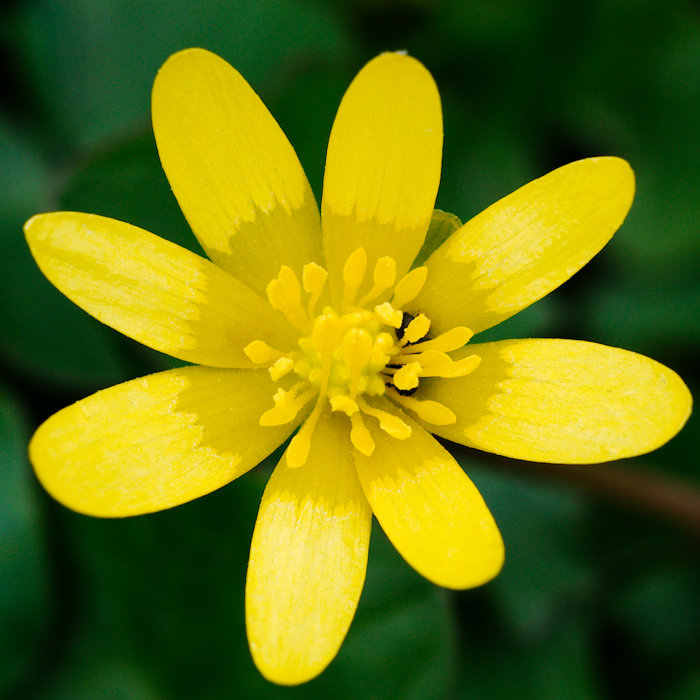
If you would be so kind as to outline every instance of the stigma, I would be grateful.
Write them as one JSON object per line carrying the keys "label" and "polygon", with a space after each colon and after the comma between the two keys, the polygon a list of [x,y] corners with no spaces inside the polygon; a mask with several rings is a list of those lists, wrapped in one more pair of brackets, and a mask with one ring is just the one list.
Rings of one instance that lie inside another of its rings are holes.
{"label": "stigma", "polygon": [[[273,382],[291,374],[295,380],[277,389],[273,397],[273,406],[262,414],[259,421],[261,426],[281,425],[293,421],[302,410],[310,412],[286,451],[289,467],[301,467],[307,459],[313,431],[325,404],[329,404],[332,411],[346,414],[351,424],[350,438],[354,449],[367,456],[373,454],[375,443],[365,421],[377,421],[380,429],[396,439],[408,439],[412,428],[400,415],[377,407],[376,398],[385,395],[426,423],[441,425],[454,423],[457,417],[449,408],[435,401],[420,399],[420,380],[425,377],[459,377],[472,373],[481,360],[476,354],[453,361],[449,353],[462,347],[472,338],[472,332],[461,325],[434,337],[430,336],[430,320],[422,313],[410,313],[404,310],[419,294],[427,278],[427,267],[414,268],[396,282],[396,262],[389,256],[378,258],[367,284],[367,255],[361,246],[348,256],[343,269],[342,298],[337,306],[318,303],[323,300],[328,275],[325,269],[313,262],[303,266],[301,282],[291,267],[284,266],[266,288],[268,300],[299,331],[298,346],[287,351],[271,347],[261,340],[253,340],[243,351],[254,364],[267,368]],[[358,299],[362,286],[370,289]]]}

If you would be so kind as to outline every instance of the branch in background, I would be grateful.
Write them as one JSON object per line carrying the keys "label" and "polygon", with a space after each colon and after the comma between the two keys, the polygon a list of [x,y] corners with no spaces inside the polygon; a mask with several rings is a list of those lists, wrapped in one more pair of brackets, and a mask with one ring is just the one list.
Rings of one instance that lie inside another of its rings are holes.
{"label": "branch in background", "polygon": [[624,462],[612,462],[596,465],[565,465],[520,461],[488,455],[491,462],[500,469],[519,474],[536,476],[554,482],[582,489],[611,501],[627,504],[640,510],[660,516],[689,528],[696,534],[700,536],[700,490],[696,486],[678,479],[662,476],[648,467],[626,466]]}

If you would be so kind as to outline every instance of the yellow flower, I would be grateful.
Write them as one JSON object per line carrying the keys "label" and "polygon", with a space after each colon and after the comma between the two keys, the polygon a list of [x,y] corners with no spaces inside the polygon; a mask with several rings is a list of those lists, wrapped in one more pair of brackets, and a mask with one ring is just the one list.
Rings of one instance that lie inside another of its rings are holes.
{"label": "yellow flower", "polygon": [[[183,212],[211,262],[136,227],[95,215],[60,212],[36,216],[25,225],[28,242],[41,271],[66,295],[99,320],[153,348],[196,365],[155,374],[104,390],[58,412],[39,428],[30,445],[31,460],[45,488],[66,506],[90,515],[120,517],[166,509],[217,489],[252,468],[298,429],[266,487],[253,536],[246,588],[246,621],[253,659],[266,678],[286,685],[306,681],[321,672],[334,657],[352,620],[364,581],[372,513],[408,564],[437,585],[458,589],[481,585],[499,573],[503,560],[502,538],[481,496],[453,458],[427,431],[471,447],[521,459],[570,463],[594,463],[648,452],[670,439],[688,418],[692,398],[678,375],[650,359],[618,349],[571,340],[517,340],[467,345],[471,336],[517,313],[564,282],[602,248],[623,221],[632,201],[635,180],[629,166],[618,158],[592,158],[569,164],[519,189],[455,231],[422,265],[412,268],[430,226],[440,174],[443,126],[439,96],[431,76],[419,62],[403,54],[381,54],[359,73],[342,100],[330,137],[320,213],[295,152],[256,94],[233,68],[213,54],[195,48],[172,56],[158,73],[153,92],[153,126],[162,164]],[[452,219],[437,212],[433,221],[449,228]]]}

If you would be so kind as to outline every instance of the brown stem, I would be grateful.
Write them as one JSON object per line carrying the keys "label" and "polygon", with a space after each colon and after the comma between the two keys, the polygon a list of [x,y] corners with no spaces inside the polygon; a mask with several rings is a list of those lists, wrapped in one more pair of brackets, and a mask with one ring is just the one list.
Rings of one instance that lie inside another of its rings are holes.
{"label": "brown stem", "polygon": [[563,465],[511,460],[489,455],[497,467],[514,473],[535,475],[555,482],[580,488],[612,501],[625,503],[638,509],[658,515],[688,527],[697,534],[700,534],[700,491],[696,486],[678,479],[661,476],[648,467],[624,466],[625,462],[613,462],[597,465]]}

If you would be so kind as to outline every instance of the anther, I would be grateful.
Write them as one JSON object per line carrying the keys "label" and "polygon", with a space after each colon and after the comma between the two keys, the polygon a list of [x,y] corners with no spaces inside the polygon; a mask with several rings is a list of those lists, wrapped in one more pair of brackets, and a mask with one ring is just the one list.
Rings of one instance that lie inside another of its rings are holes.
{"label": "anther", "polygon": [[346,394],[340,394],[329,399],[332,411],[339,411],[345,413],[348,417],[359,411],[359,406],[356,400],[352,399]]}
{"label": "anther", "polygon": [[263,341],[261,340],[254,340],[242,349],[244,353],[254,364],[267,364],[276,360],[282,356],[281,352],[273,348]]}
{"label": "anther", "polygon": [[419,400],[409,396],[400,395],[397,391],[392,391],[392,397],[394,400],[413,412],[425,422],[435,425],[448,425],[456,422],[456,415],[446,406],[438,402],[431,400]]}
{"label": "anther", "polygon": [[264,427],[282,425],[292,421],[303,407],[317,392],[311,387],[301,394],[297,395],[298,388],[304,385],[308,386],[307,382],[300,382],[289,391],[279,388],[273,397],[274,406],[262,414],[259,420],[259,424]]}
{"label": "anther", "polygon": [[419,382],[419,378],[421,375],[421,365],[417,362],[411,362],[397,370],[394,374],[393,379],[393,383],[400,391],[410,391],[418,387]]}
{"label": "anther", "polygon": [[395,328],[400,328],[403,316],[401,312],[395,309],[390,302],[385,302],[385,303],[375,306],[374,311],[381,321],[386,324]]}
{"label": "anther", "polygon": [[273,381],[277,381],[291,371],[294,367],[294,362],[292,358],[287,356],[283,356],[276,360],[274,364],[268,368],[269,375]]}
{"label": "anther", "polygon": [[379,421],[380,427],[383,430],[389,435],[397,439],[406,439],[411,436],[412,430],[410,426],[393,413],[372,407],[362,400],[359,403],[361,409],[364,413],[373,417]]}
{"label": "anther", "polygon": [[354,304],[358,290],[364,278],[367,264],[367,256],[364,248],[360,247],[348,256],[343,269],[343,280],[344,284],[343,299],[343,304],[344,308],[349,308]]}
{"label": "anther", "polygon": [[301,427],[295,436],[291,440],[286,452],[287,463],[290,468],[299,468],[306,462],[310,450],[311,438],[322,409],[322,398],[319,397],[313,410]]}
{"label": "anther", "polygon": [[371,335],[364,329],[355,327],[349,330],[344,334],[340,348],[341,357],[350,370],[350,382],[349,389],[351,398],[354,398],[357,393],[361,372],[370,359],[372,353],[373,343]]}
{"label": "anther", "polygon": [[427,267],[421,266],[409,271],[398,283],[394,291],[394,295],[391,301],[392,305],[396,308],[402,308],[411,301],[419,294],[423,287],[427,278]]}
{"label": "anther", "polygon": [[369,431],[363,421],[360,413],[355,413],[350,416],[351,424],[351,431],[350,435],[353,446],[365,456],[371,456],[375,447],[375,443]]}
{"label": "anther", "polygon": [[430,327],[430,321],[424,314],[420,314],[412,319],[406,328],[402,340],[404,344],[412,344],[417,342],[427,334]]}
{"label": "anther", "polygon": [[302,275],[302,281],[304,290],[311,296],[308,305],[308,315],[312,318],[314,314],[316,304],[324,288],[328,274],[324,268],[312,262],[304,265]]}
{"label": "anther", "polygon": [[306,311],[301,304],[301,288],[297,276],[290,267],[283,265],[277,278],[270,281],[267,286],[266,291],[269,302],[272,307],[284,314],[291,324],[301,331],[307,329],[308,321]]}
{"label": "anther", "polygon": [[456,378],[465,376],[471,373],[478,367],[481,362],[481,357],[476,355],[472,355],[457,361],[448,358],[449,362],[438,366],[428,367],[423,369],[420,376],[434,376],[446,378]]}
{"label": "anther", "polygon": [[380,258],[376,261],[373,277],[373,285],[369,292],[358,302],[358,306],[363,306],[368,302],[374,299],[388,289],[394,284],[396,275],[396,264],[394,259],[388,255]]}
{"label": "anther", "polygon": [[460,348],[469,342],[474,333],[468,328],[463,326],[458,326],[447,331],[434,338],[417,343],[404,349],[403,353],[416,353],[431,349],[438,350],[444,352],[450,352]]}

